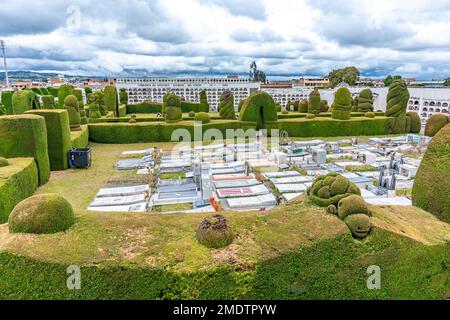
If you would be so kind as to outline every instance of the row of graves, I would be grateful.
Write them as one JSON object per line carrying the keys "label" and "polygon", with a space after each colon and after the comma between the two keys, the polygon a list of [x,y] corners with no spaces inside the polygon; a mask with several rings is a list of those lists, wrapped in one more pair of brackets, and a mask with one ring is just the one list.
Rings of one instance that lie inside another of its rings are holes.
{"label": "row of graves", "polygon": [[367,143],[359,143],[356,139],[327,142],[321,140],[281,142],[279,148],[269,150],[260,142],[224,145],[220,144],[205,146],[187,146],[168,151],[151,149],[124,152],[122,156],[129,159],[120,159],[116,164],[116,170],[147,178],[138,183],[129,181],[107,185],[97,193],[87,210],[110,212],[154,212],[158,213],[269,210],[282,202],[289,202],[305,193],[317,176],[333,172],[341,174],[361,188],[363,198],[369,203],[380,205],[411,205],[411,201],[405,197],[396,195],[396,190],[412,188],[415,175],[420,164],[420,158],[404,156],[403,152],[416,150],[420,153],[426,150],[429,139],[412,135],[392,138],[370,138]]}

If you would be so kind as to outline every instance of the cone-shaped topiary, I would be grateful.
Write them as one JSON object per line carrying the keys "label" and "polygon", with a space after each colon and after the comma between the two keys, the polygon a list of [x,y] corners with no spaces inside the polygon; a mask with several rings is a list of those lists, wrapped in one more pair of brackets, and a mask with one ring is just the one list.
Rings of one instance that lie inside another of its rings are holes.
{"label": "cone-shaped topiary", "polygon": [[68,111],[69,117],[69,121],[71,130],[77,131],[82,129],[81,128],[80,126],[81,122],[80,115],[78,109],[78,102],[77,98],[73,95],[70,95],[65,98],[64,103],[64,108]]}
{"label": "cone-shaped topiary", "polygon": [[441,114],[433,114],[427,121],[425,129],[425,135],[431,137],[432,137],[440,130],[449,123],[449,118],[447,115]]}
{"label": "cone-shaped topiary", "polygon": [[419,115],[415,112],[407,112],[407,117],[409,117],[410,121],[410,128],[409,132],[414,133],[420,133],[421,129],[421,120]]}
{"label": "cone-shaped topiary", "polygon": [[104,90],[104,101],[106,109],[109,112],[113,112],[116,117],[118,116],[118,95],[117,90],[115,86],[106,86]]}
{"label": "cone-shaped topiary", "polygon": [[41,97],[43,98],[42,99],[43,109],[55,109],[56,107],[55,100],[53,96],[54,95],[45,95]]}
{"label": "cone-shaped topiary", "polygon": [[74,222],[74,214],[71,204],[64,198],[57,194],[39,194],[26,199],[17,204],[11,213],[8,221],[9,231],[13,233],[49,234],[64,231],[71,227]]}
{"label": "cone-shaped topiary", "polygon": [[307,100],[303,100],[299,102],[299,106],[298,111],[301,113],[308,113],[308,104],[309,104]]}
{"label": "cone-shaped topiary", "polygon": [[4,157],[0,157],[0,167],[5,167],[9,165],[9,161],[5,158]]}
{"label": "cone-shaped topiary", "polygon": [[98,103],[95,95],[91,93],[87,96],[89,106],[88,104],[89,110],[88,115],[90,119],[96,119],[101,118],[101,114],[100,112]]}
{"label": "cone-shaped topiary", "polygon": [[209,112],[209,106],[207,96],[207,94],[205,90],[202,90],[200,93],[200,101],[199,112]]}
{"label": "cone-shaped topiary", "polygon": [[390,131],[395,134],[401,133],[405,133],[407,131],[408,123],[408,118],[406,116],[407,103],[408,103],[410,96],[407,86],[406,82],[402,79],[398,79],[393,81],[389,88],[389,91],[387,97],[387,104],[385,116],[389,117],[393,117]]}
{"label": "cone-shaped topiary", "polygon": [[443,221],[450,222],[450,160],[450,124],[448,124],[438,132],[432,139],[424,156],[416,175],[412,191],[412,199],[413,205],[417,206],[433,214]]}
{"label": "cone-shaped topiary", "polygon": [[334,101],[332,105],[332,119],[346,120],[350,119],[351,115],[351,109],[352,99],[350,91],[347,88],[343,87],[339,88],[336,92]]}
{"label": "cone-shaped topiary", "polygon": [[63,109],[64,107],[64,102],[66,97],[72,94],[73,86],[71,85],[62,85],[59,87],[58,94],[58,105],[60,109]]}
{"label": "cone-shaped topiary", "polygon": [[331,174],[321,176],[316,179],[311,187],[308,192],[309,197],[314,204],[324,207],[328,207],[330,205],[337,205],[340,200],[354,194],[360,195],[360,190],[355,184],[351,182],[346,178],[340,175],[333,173],[329,173]]}
{"label": "cone-shaped topiary", "polygon": [[234,107],[234,97],[232,92],[228,90],[225,90],[222,94],[220,98],[219,107],[218,105],[218,110],[222,119],[229,119],[234,120],[236,119]]}
{"label": "cone-shaped topiary", "polygon": [[119,97],[120,103],[121,104],[127,105],[128,103],[128,93],[126,89],[122,88],[121,88],[119,93]]}
{"label": "cone-shaped topiary", "polygon": [[362,90],[358,98],[357,103],[357,111],[360,112],[369,112],[373,111],[373,94],[371,90],[369,89],[365,89],[363,90]]}
{"label": "cone-shaped topiary", "polygon": [[196,236],[199,243],[209,248],[222,248],[227,246],[233,242],[234,235],[231,229],[228,225],[227,221],[225,217],[221,215],[214,215],[206,218],[201,222],[197,230]]}
{"label": "cone-shaped topiary", "polygon": [[362,197],[358,195],[352,195],[350,196],[340,200],[338,204],[338,216],[343,220],[347,217],[353,214],[362,214],[369,215],[369,211],[366,203]]}
{"label": "cone-shaped topiary", "polygon": [[318,114],[320,113],[321,105],[321,97],[318,88],[316,88],[310,93],[309,98],[308,109],[308,113],[314,114]]}
{"label": "cone-shaped topiary", "polygon": [[168,93],[164,95],[163,100],[163,112],[165,116],[165,121],[168,122],[177,122],[182,120],[182,116],[181,103],[180,99],[176,95],[171,93]]}
{"label": "cone-shaped topiary", "polygon": [[354,214],[349,216],[344,220],[344,221],[352,233],[352,235],[356,238],[365,238],[369,233],[371,229],[371,224],[369,216],[368,216],[364,214]]}
{"label": "cone-shaped topiary", "polygon": [[210,117],[208,113],[202,112],[198,112],[200,113],[195,114],[195,116],[194,120],[202,123],[203,124],[209,123],[210,121]]}
{"label": "cone-shaped topiary", "polygon": [[94,92],[94,94],[96,101],[99,107],[99,110],[101,114],[101,116],[106,116],[107,112],[104,100],[104,95],[103,91],[98,91]]}

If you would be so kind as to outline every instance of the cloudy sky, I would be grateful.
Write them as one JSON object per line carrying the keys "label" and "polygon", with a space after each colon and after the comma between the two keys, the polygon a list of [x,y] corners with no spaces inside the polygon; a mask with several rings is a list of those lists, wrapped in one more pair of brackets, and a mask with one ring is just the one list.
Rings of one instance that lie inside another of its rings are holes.
{"label": "cloudy sky", "polygon": [[90,75],[115,75],[126,69],[145,69],[152,73],[185,72],[236,73],[247,72],[252,60],[256,60],[259,68],[272,75],[325,75],[334,68],[355,65],[367,76],[382,76],[388,74],[400,74],[425,79],[450,77],[450,0],[444,0],[244,0],[115,0],[103,1],[81,0],[2,0],[0,15],[0,37],[6,41],[9,69],[18,70],[57,71]]}

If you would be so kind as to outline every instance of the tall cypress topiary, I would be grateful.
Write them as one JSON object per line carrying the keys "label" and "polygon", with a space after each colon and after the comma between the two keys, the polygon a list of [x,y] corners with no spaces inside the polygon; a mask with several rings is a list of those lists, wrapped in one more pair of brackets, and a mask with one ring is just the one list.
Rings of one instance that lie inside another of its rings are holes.
{"label": "tall cypress topiary", "polygon": [[393,134],[404,133],[407,131],[409,119],[406,115],[407,106],[410,96],[407,86],[406,82],[402,79],[398,79],[393,81],[389,88],[389,91],[387,97],[387,104],[386,113],[385,113],[387,117],[393,117],[391,126],[391,130]]}
{"label": "tall cypress topiary", "polygon": [[12,105],[12,98],[13,92],[11,91],[6,90],[1,92],[1,101],[5,109],[7,115],[9,115],[13,114]]}
{"label": "tall cypress topiary", "polygon": [[332,105],[332,118],[335,119],[343,120],[347,120],[351,118],[351,109],[352,99],[350,91],[347,88],[343,87],[336,91],[335,97],[334,101]]}
{"label": "tall cypress topiary", "polygon": [[109,112],[113,112],[116,117],[118,116],[118,97],[117,90],[115,86],[106,86],[104,90],[104,99],[106,110]]}
{"label": "tall cypress topiary", "polygon": [[362,90],[356,103],[358,112],[368,112],[373,111],[373,95],[371,90],[369,89],[365,89],[363,90]]}
{"label": "tall cypress topiary", "polygon": [[321,97],[318,88],[316,88],[310,93],[309,98],[308,109],[308,113],[313,114],[318,114],[320,113],[321,101]]}
{"label": "tall cypress topiary", "polygon": [[209,112],[209,106],[207,98],[207,94],[205,90],[202,90],[200,93],[200,104],[199,111],[202,112]]}
{"label": "tall cypress topiary", "polygon": [[227,90],[222,93],[219,104],[218,110],[222,119],[229,119],[234,120],[236,119],[234,107],[234,97],[232,92],[228,90]]}
{"label": "tall cypress topiary", "polygon": [[81,129],[80,125],[81,121],[80,116],[78,108],[79,106],[77,98],[73,95],[70,95],[65,98],[64,103],[64,108],[68,111],[69,117],[69,121],[71,130],[76,131],[82,130]]}
{"label": "tall cypress topiary", "polygon": [[100,114],[101,112],[101,116],[106,116],[107,113],[106,110],[104,99],[104,95],[103,91],[97,91],[93,93],[96,99],[96,102],[98,103]]}
{"label": "tall cypress topiary", "polygon": [[58,91],[58,105],[60,109],[63,109],[64,107],[64,102],[66,97],[72,94],[73,86],[71,85],[61,85]]}
{"label": "tall cypress topiary", "polygon": [[298,111],[301,113],[308,113],[308,104],[309,104],[307,100],[303,100],[299,102],[299,106]]}
{"label": "tall cypress topiary", "polygon": [[87,96],[88,104],[88,111],[89,109],[88,115],[89,119],[96,119],[101,118],[101,114],[99,109],[99,105],[97,100],[97,96],[91,93],[90,92]]}
{"label": "tall cypress topiary", "polygon": [[127,105],[128,103],[128,93],[126,89],[122,88],[121,87],[119,94],[119,98],[121,106],[122,105]]}

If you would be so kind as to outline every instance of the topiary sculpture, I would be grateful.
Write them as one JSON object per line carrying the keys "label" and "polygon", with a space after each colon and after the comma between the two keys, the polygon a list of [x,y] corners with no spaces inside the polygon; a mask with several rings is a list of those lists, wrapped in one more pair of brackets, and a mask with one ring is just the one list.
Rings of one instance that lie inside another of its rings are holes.
{"label": "topiary sculpture", "polygon": [[407,112],[406,116],[409,117],[410,127],[410,128],[409,132],[414,133],[420,133],[422,125],[421,122],[420,116],[415,112]]}
{"label": "topiary sculpture", "polygon": [[99,110],[101,114],[101,116],[106,116],[107,114],[107,112],[104,100],[104,95],[103,91],[97,91],[93,93],[96,99],[96,101],[99,107]]}
{"label": "topiary sculpture", "polygon": [[369,216],[368,216],[364,214],[354,214],[349,216],[344,220],[344,221],[352,233],[352,235],[356,238],[365,238],[369,233],[371,229],[371,224]]}
{"label": "topiary sculpture", "polygon": [[128,103],[128,93],[126,89],[122,88],[121,87],[119,94],[119,100],[121,105],[127,105]]}
{"label": "topiary sculpture", "polygon": [[64,109],[64,102],[66,97],[72,94],[72,90],[74,89],[72,85],[61,85],[58,90],[58,105],[60,109]]}
{"label": "topiary sculpture", "polygon": [[0,167],[5,167],[9,165],[9,161],[5,158],[4,157],[0,157]]}
{"label": "topiary sculpture", "polygon": [[323,113],[325,113],[329,111],[328,101],[326,100],[321,100],[320,108],[320,112]]}
{"label": "topiary sculpture", "polygon": [[449,118],[447,115],[441,114],[433,114],[427,121],[425,129],[425,135],[431,137],[435,136],[438,131],[440,130],[449,123]]}
{"label": "topiary sculpture", "polygon": [[80,119],[80,123],[83,124],[87,124],[88,122],[86,112],[84,108],[84,104],[83,99],[82,90],[78,89],[73,89],[72,91],[72,95],[76,96],[78,101],[79,107]]}
{"label": "topiary sculpture", "polygon": [[303,100],[299,102],[299,106],[298,111],[301,113],[307,113],[308,111],[308,106],[309,104],[307,100]]}
{"label": "topiary sculpture", "polygon": [[69,118],[69,122],[71,130],[76,131],[80,131],[81,129],[80,125],[81,121],[80,116],[78,109],[78,102],[77,98],[73,95],[69,95],[65,98],[64,103],[64,109],[68,110]]}
{"label": "topiary sculpture", "polygon": [[84,89],[86,97],[90,94],[94,93],[93,92],[92,88],[88,86],[87,85]]}
{"label": "topiary sculpture", "polygon": [[314,114],[318,114],[320,113],[321,105],[321,97],[318,88],[316,88],[310,93],[309,98],[308,109],[308,113]]}
{"label": "topiary sculpture", "polygon": [[386,117],[393,117],[390,131],[395,134],[403,133],[407,132],[409,118],[406,115],[407,104],[409,100],[410,96],[407,86],[406,82],[402,79],[398,79],[393,81],[389,88],[387,98]]}
{"label": "topiary sculpture", "polygon": [[338,216],[343,220],[349,216],[353,214],[362,214],[369,215],[369,211],[366,203],[363,198],[359,195],[352,195],[340,200],[337,207],[338,211]]}
{"label": "topiary sculpture", "polygon": [[55,100],[53,96],[54,95],[45,95],[41,97],[43,98],[42,99],[43,109],[55,109],[56,107]]}
{"label": "topiary sculpture", "polygon": [[371,90],[369,89],[365,89],[361,91],[357,101],[357,111],[360,112],[364,112],[364,113],[373,111],[373,94]]}
{"label": "topiary sculpture", "polygon": [[163,100],[163,112],[165,116],[165,121],[171,123],[177,122],[182,120],[182,116],[181,103],[180,99],[176,95],[171,93],[168,93],[164,95]]}
{"label": "topiary sculpture", "polygon": [[360,196],[360,189],[353,183],[343,176],[334,173],[330,173],[327,175],[319,176],[314,182],[309,190],[308,194],[312,202],[317,205],[324,207],[328,207],[330,205],[337,205],[341,199],[342,199],[355,194]]}
{"label": "topiary sculpture", "polygon": [[87,95],[88,103],[88,111],[89,109],[88,115],[90,119],[97,119],[101,118],[101,114],[100,112],[98,103],[95,95],[91,93]]}
{"label": "topiary sculpture", "polygon": [[443,221],[450,222],[450,169],[450,124],[448,124],[436,134],[431,141],[420,165],[415,178],[412,193],[412,202],[414,206],[417,206],[433,214]]}
{"label": "topiary sculpture", "polygon": [[282,109],[281,104],[277,102],[276,104],[275,102],[275,109],[277,113],[282,111]]}
{"label": "topiary sculpture", "polygon": [[29,110],[35,110],[41,108],[37,94],[31,90],[25,90],[21,90],[13,92],[12,101],[12,114],[22,114]]}
{"label": "topiary sculpture", "polygon": [[13,233],[49,234],[64,231],[71,227],[74,222],[74,214],[71,204],[64,198],[57,194],[39,194],[26,199],[17,204],[11,213],[8,222],[9,231]]}
{"label": "topiary sculpture", "polygon": [[118,116],[118,104],[119,106],[118,99],[118,95],[117,90],[115,86],[106,86],[104,90],[104,101],[107,112],[113,112],[116,117]]}
{"label": "topiary sculpture", "polygon": [[345,120],[349,120],[351,117],[351,109],[352,99],[350,91],[347,88],[343,87],[339,88],[336,92],[334,101],[332,105],[332,118],[334,119]]}
{"label": "topiary sculpture", "polygon": [[238,112],[240,112],[244,104],[245,100],[246,99],[244,99],[240,101],[238,107]]}
{"label": "topiary sculpture", "polygon": [[209,106],[207,96],[207,94],[205,90],[202,90],[200,93],[200,101],[199,112],[209,112]]}
{"label": "topiary sculpture", "polygon": [[13,92],[11,91],[5,90],[1,92],[1,102],[3,105],[5,109],[5,114],[9,115],[13,114],[12,105],[12,100]]}
{"label": "topiary sculpture", "polygon": [[200,112],[196,114],[195,115],[194,121],[197,121],[202,123],[203,124],[209,123],[210,121],[210,117],[208,113],[202,112]]}
{"label": "topiary sculpture", "polygon": [[232,92],[228,90],[225,90],[222,94],[220,98],[220,100],[218,108],[219,113],[222,119],[226,119],[235,120],[236,118],[234,106],[234,97]]}
{"label": "topiary sculpture", "polygon": [[194,118],[196,113],[194,111],[190,111],[188,114],[188,115],[190,118]]}
{"label": "topiary sculpture", "polygon": [[198,242],[203,245],[209,248],[216,248],[216,249],[225,247],[232,243],[234,235],[231,229],[228,225],[227,221],[225,217],[221,215],[214,215],[206,218],[201,222],[197,230],[196,235]]}
{"label": "topiary sculpture", "polygon": [[3,105],[3,104],[0,103],[0,116],[2,115],[6,115],[6,109]]}

